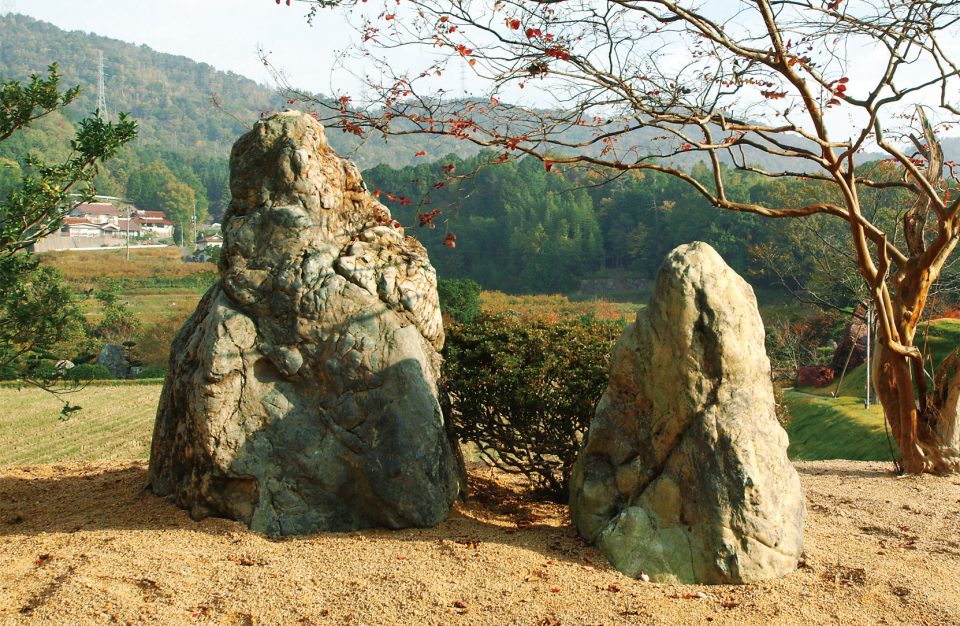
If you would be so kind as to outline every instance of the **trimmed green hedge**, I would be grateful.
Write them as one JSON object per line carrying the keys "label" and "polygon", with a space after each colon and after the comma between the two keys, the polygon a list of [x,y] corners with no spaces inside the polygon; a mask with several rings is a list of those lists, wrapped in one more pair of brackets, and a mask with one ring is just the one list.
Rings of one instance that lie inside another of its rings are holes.
{"label": "trimmed green hedge", "polygon": [[505,471],[523,474],[555,499],[565,500],[570,473],[583,437],[607,383],[610,351],[624,328],[622,323],[584,318],[557,322],[521,320],[506,316],[484,315],[469,323],[452,324],[448,327],[443,385],[449,396],[453,427],[461,441],[475,444],[484,458]]}

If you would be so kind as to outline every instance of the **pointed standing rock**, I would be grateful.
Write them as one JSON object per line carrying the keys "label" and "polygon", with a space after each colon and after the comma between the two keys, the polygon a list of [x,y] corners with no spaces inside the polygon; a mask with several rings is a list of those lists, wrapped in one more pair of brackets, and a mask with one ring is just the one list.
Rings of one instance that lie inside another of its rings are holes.
{"label": "pointed standing rock", "polygon": [[798,476],[787,457],[787,436],[776,420],[769,362],[764,349],[764,331],[753,291],[706,243],[680,246],[669,254],[659,272],[648,309],[638,312],[636,323],[626,329],[613,352],[610,384],[599,405],[573,472],[570,503],[573,519],[583,536],[597,544],[617,570],[635,578],[645,572],[653,581],[691,583],[743,583],[781,576],[795,569],[802,550],[804,502]]}
{"label": "pointed standing rock", "polygon": [[210,289],[175,339],[155,426],[149,469],[150,486],[157,494],[170,496],[196,518],[214,514],[244,521],[254,530],[276,535],[382,526],[393,528],[434,525],[445,519],[465,480],[458,449],[448,436],[437,398],[439,353],[444,341],[434,270],[423,247],[393,226],[389,211],[367,192],[356,167],[330,150],[321,125],[303,113],[288,112],[262,120],[236,143],[231,154],[231,204],[225,217],[219,282]]}

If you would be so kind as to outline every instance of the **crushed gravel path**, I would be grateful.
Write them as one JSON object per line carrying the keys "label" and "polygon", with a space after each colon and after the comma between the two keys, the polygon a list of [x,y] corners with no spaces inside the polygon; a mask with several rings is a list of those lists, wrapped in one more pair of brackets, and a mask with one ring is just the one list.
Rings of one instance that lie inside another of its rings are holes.
{"label": "crushed gravel path", "polygon": [[513,624],[532,625],[583,624],[960,624],[960,477],[893,477],[887,464],[839,461],[801,463],[797,465],[807,497],[806,551],[800,570],[780,580],[744,586],[695,586],[659,585],[628,579],[610,568],[600,553],[578,540],[564,506],[529,501],[516,479],[480,466],[471,468],[472,497],[436,529],[394,531],[374,530],[274,540],[248,531],[243,525],[218,518],[194,523],[185,512],[144,490],[146,463],[113,461],[0,468],[0,624]]}

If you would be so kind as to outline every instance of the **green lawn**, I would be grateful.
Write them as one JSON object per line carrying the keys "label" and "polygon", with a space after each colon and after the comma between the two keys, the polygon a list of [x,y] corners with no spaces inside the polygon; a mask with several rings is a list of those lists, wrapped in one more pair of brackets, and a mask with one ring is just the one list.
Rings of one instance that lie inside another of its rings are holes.
{"label": "green lawn", "polygon": [[787,430],[790,439],[789,456],[794,460],[845,459],[879,461],[891,460],[890,449],[884,429],[883,412],[876,403],[868,410],[864,408],[863,399],[843,396],[837,398],[814,396],[801,392],[789,390],[783,394],[790,406],[792,418]]}
{"label": "green lawn", "polygon": [[0,467],[23,464],[110,459],[147,458],[154,419],[162,385],[156,382],[142,384],[92,385],[68,396],[69,401],[84,408],[63,422],[59,417],[60,402],[48,393],[32,388],[0,387]]}

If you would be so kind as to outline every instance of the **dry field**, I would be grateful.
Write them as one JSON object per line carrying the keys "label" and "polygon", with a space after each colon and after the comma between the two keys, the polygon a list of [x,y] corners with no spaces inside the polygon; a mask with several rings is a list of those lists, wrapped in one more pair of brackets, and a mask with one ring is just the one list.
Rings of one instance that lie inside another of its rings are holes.
{"label": "dry field", "polygon": [[71,251],[43,253],[40,257],[44,265],[58,269],[70,284],[92,287],[96,279],[105,279],[148,280],[152,278],[167,279],[184,279],[214,273],[218,270],[213,263],[184,263],[179,248],[134,249],[130,251],[130,258],[128,262],[125,250],[93,251]]}

